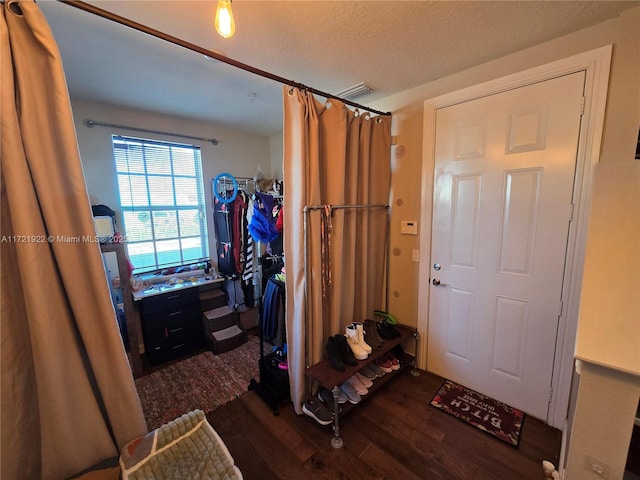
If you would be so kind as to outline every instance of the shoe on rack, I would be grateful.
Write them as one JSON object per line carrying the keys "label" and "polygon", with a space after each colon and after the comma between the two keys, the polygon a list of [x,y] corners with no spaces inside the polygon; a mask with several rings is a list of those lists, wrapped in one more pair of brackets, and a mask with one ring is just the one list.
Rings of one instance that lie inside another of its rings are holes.
{"label": "shoe on rack", "polygon": [[390,363],[393,370],[399,370],[400,368],[400,364],[398,359],[390,353],[385,354],[386,361],[387,359]]}
{"label": "shoe on rack", "polygon": [[367,354],[371,354],[373,350],[371,346],[365,341],[365,333],[363,323],[359,322],[354,322],[352,323],[356,328],[358,339],[359,345],[365,350]]}
{"label": "shoe on rack", "polygon": [[361,369],[359,372],[371,381],[378,377],[378,375],[376,371],[372,368],[372,364],[369,364]]}
{"label": "shoe on rack", "polygon": [[324,403],[314,396],[309,396],[302,406],[302,412],[314,419],[318,423],[322,425],[327,425],[333,422],[333,416],[331,412],[325,405]]}
{"label": "shoe on rack", "polygon": [[375,360],[374,364],[379,367],[386,373],[391,373],[393,370],[392,366],[390,361],[384,357],[381,357],[376,360]]}
{"label": "shoe on rack", "polygon": [[400,332],[391,325],[384,320],[382,320],[377,323],[376,327],[379,335],[386,340],[390,340],[401,337]]}
{"label": "shoe on rack", "polygon": [[353,353],[354,357],[358,360],[364,360],[368,358],[368,354],[364,348],[360,344],[358,338],[358,333],[357,329],[355,325],[351,324],[346,327],[345,333],[347,340],[349,346]]}
{"label": "shoe on rack", "polygon": [[354,404],[358,404],[361,400],[361,396],[357,393],[355,389],[349,382],[344,382],[340,387],[341,389],[347,396],[349,403]]}
{"label": "shoe on rack", "polygon": [[344,364],[353,366],[357,365],[357,361],[354,356],[353,352],[349,346],[346,336],[341,334],[336,334],[334,338],[337,345],[339,354]]}
{"label": "shoe on rack", "polygon": [[357,372],[354,376],[355,378],[367,388],[368,388],[372,387],[373,383],[371,379],[367,378],[366,376],[359,372]]}
{"label": "shoe on rack", "polygon": [[345,383],[349,383],[361,397],[368,394],[368,388],[358,379],[354,376],[352,376],[347,379]]}
{"label": "shoe on rack", "polygon": [[[323,402],[323,403],[331,413],[333,417],[335,415],[334,408],[334,397],[333,392],[325,388],[321,388],[317,394],[318,399]],[[339,397],[340,395],[344,398],[342,402],[338,401],[338,404],[347,402],[346,394],[340,389],[338,387]],[[342,410],[340,406],[338,406],[338,412],[340,413]]]}
{"label": "shoe on rack", "polygon": [[365,333],[367,342],[374,350],[380,347],[385,341],[378,335],[376,328],[376,321],[369,319],[365,319],[363,323]]}
{"label": "shoe on rack", "polygon": [[401,362],[405,361],[405,352],[402,346],[401,345],[397,345],[391,349],[390,352],[394,356]]}
{"label": "shoe on rack", "polygon": [[[349,400],[347,394],[339,387],[337,387],[337,399],[339,404],[343,404],[347,402]],[[333,396],[333,390],[331,393],[332,393]]]}
{"label": "shoe on rack", "polygon": [[345,366],[339,351],[338,346],[334,337],[329,337],[326,346],[326,352],[330,362],[332,368],[339,371],[344,372],[345,370]]}
{"label": "shoe on rack", "polygon": [[377,377],[381,377],[385,375],[385,370],[374,362],[375,363],[371,363],[365,367],[366,368],[362,370],[369,369],[374,373],[375,373]]}

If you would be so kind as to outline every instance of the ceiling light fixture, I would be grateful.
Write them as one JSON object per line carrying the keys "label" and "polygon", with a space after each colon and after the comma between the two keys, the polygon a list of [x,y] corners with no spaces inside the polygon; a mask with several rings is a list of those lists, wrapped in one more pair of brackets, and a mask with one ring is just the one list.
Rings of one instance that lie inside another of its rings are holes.
{"label": "ceiling light fixture", "polygon": [[373,88],[367,85],[363,82],[348,88],[336,94],[339,98],[350,99],[354,98],[373,92]]}
{"label": "ceiling light fixture", "polygon": [[224,38],[229,38],[233,36],[235,32],[235,24],[231,7],[231,0],[218,0],[217,8],[215,18],[215,27],[217,32]]}

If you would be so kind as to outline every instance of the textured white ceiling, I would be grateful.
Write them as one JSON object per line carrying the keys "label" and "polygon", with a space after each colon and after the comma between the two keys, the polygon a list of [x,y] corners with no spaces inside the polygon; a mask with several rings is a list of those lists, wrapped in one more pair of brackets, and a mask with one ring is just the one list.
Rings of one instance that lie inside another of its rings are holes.
{"label": "textured white ceiling", "polygon": [[[87,2],[137,22],[285,78],[334,94],[360,82],[367,82],[375,91],[354,101],[364,104],[615,17],[620,11],[640,5],[639,1],[393,1],[255,1],[235,0],[232,4],[236,22],[236,36],[225,40],[216,34],[213,25],[216,1],[126,1],[111,0]],[[271,135],[282,131],[281,84],[205,58],[201,55],[53,0],[42,0],[38,3],[47,18],[61,51],[70,92],[73,98],[89,99],[151,111],[205,120],[261,135]]]}

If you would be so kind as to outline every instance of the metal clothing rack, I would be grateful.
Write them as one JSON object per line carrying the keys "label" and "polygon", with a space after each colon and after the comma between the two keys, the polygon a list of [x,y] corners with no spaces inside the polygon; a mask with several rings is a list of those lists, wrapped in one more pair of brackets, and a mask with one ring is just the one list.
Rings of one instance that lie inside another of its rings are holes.
{"label": "metal clothing rack", "polygon": [[[305,293],[305,297],[309,299],[308,284],[308,217],[311,211],[320,210],[324,211],[330,218],[334,210],[357,209],[373,209],[382,208],[389,209],[389,204],[340,204],[338,205],[308,205],[303,208],[304,262],[304,268],[305,280],[304,285]],[[330,262],[326,262],[330,265],[324,266],[324,258],[322,259],[323,265],[322,282],[323,298],[328,294],[331,283]],[[389,217],[387,214],[387,234],[385,240],[385,250],[388,258],[389,238]],[[387,267],[386,272],[387,277],[385,281],[385,308],[388,303],[388,280],[389,272]],[[308,300],[306,303],[306,318],[308,319],[310,315],[309,308],[310,308]],[[330,247],[329,237],[325,239],[328,243],[327,247]],[[304,360],[308,367],[308,357]],[[323,236],[330,232],[322,232]],[[306,352],[310,351],[307,344]]]}
{"label": "metal clothing rack", "polygon": [[[389,209],[389,204],[373,204],[361,205],[357,204],[355,205],[308,205],[303,208],[304,218],[303,231],[304,229],[304,261],[305,283],[305,296],[308,300],[308,267],[307,263],[308,255],[308,240],[307,235],[308,231],[307,226],[309,212],[316,210],[321,210],[330,217],[334,210],[355,209],[371,209],[382,208]],[[334,448],[342,448],[342,440],[340,437],[340,428],[336,394],[333,390],[334,397],[335,413],[333,420],[333,426],[334,436],[331,443]],[[387,233],[385,241],[385,251],[388,252],[389,234],[389,217],[387,214]],[[385,306],[388,302],[388,277],[389,273],[387,267],[386,272],[387,278],[385,282]],[[325,295],[325,282],[330,280],[330,270],[328,273],[328,280],[325,276],[324,265],[322,277],[323,285],[323,298]],[[308,355],[309,347],[308,342],[305,348],[305,364],[309,367]],[[309,303],[307,300],[306,305],[306,320],[310,317],[309,308]],[[328,232],[323,231],[323,235],[327,235]],[[323,254],[322,262],[324,263],[325,259]]]}
{"label": "metal clothing rack", "polygon": [[[267,191],[259,191],[257,183],[257,179],[253,177],[238,176],[232,175],[237,184],[238,191],[242,190],[252,195],[254,195],[259,192],[271,195],[274,199],[283,200],[283,195]],[[226,190],[231,190],[234,186],[233,182],[230,177],[222,176],[218,178],[216,183],[216,178],[210,179],[211,183],[212,192],[216,192],[216,188],[221,193]]]}
{"label": "metal clothing rack", "polygon": [[265,373],[266,367],[265,363],[264,340],[263,320],[264,315],[263,308],[263,290],[262,286],[263,278],[263,266],[266,260],[281,258],[283,256],[275,255],[262,255],[262,242],[257,241],[256,244],[258,252],[258,270],[259,274],[258,289],[258,324],[260,340],[259,380],[251,379],[249,386],[249,390],[254,390],[272,410],[274,416],[279,416],[279,405],[282,401],[274,395],[273,391],[265,386],[265,381],[266,377]]}
{"label": "metal clothing rack", "polygon": [[[272,409],[274,415],[279,415],[279,406],[281,399],[269,388],[266,370],[264,344],[264,327],[263,296],[264,266],[265,262],[280,259],[284,255],[267,255],[263,254],[264,243],[254,238],[253,243],[253,257],[256,261],[254,279],[254,290],[257,297],[258,323],[260,342],[259,375],[258,379],[251,378],[248,389],[256,392]],[[274,195],[270,192],[260,192],[258,188],[258,178],[237,176],[228,173],[221,173],[211,180],[211,186],[214,196],[227,198],[228,192],[233,190],[232,199],[238,191],[244,191],[250,194],[255,198],[256,193],[264,193],[280,199],[283,195]]]}
{"label": "metal clothing rack", "polygon": [[[217,192],[222,193],[228,190],[232,190],[235,186],[230,174],[229,178],[225,175],[210,179],[212,192]],[[251,194],[256,193],[256,183],[254,178],[238,176],[233,175],[233,179],[235,180],[238,190],[243,190]]]}
{"label": "metal clothing rack", "polygon": [[[359,204],[347,205],[343,204],[339,205],[327,205],[310,205],[303,207],[303,212],[304,216],[303,221],[304,247],[304,265],[305,277],[308,269],[307,261],[308,257],[308,252],[307,248],[308,244],[308,240],[307,236],[308,232],[308,216],[311,211],[316,210],[323,210],[326,216],[331,217],[334,210],[355,209],[367,209],[382,208],[389,209],[389,204]],[[324,281],[328,279],[328,286],[331,286],[330,271],[329,274],[329,278],[327,279],[324,274],[322,275],[323,281],[323,295],[324,297],[325,288]],[[387,251],[388,247],[389,235],[387,234],[385,241]],[[306,290],[308,281],[305,281],[305,296],[309,297]],[[387,215],[387,233],[389,230],[389,218]],[[385,291],[385,303],[388,303],[387,293]],[[385,285],[388,289],[388,280]],[[327,232],[323,232],[324,236]]]}

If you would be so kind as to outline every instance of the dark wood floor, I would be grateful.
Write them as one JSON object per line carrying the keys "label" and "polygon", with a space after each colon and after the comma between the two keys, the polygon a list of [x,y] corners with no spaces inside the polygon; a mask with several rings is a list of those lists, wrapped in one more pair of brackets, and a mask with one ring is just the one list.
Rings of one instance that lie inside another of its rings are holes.
{"label": "dark wood floor", "polygon": [[543,480],[541,462],[544,458],[557,465],[561,438],[560,432],[531,417],[525,417],[519,448],[514,448],[430,406],[429,402],[443,382],[442,378],[426,372],[415,378],[407,368],[342,418],[341,430],[344,446],[340,449],[331,448],[332,426],[321,426],[305,415],[296,416],[291,404],[280,407],[279,416],[274,416],[270,407],[253,391],[246,392],[237,399],[207,415],[209,420],[224,441],[246,480],[293,479],[346,479],[350,480],[369,479],[408,480],[414,479],[453,480]]}

